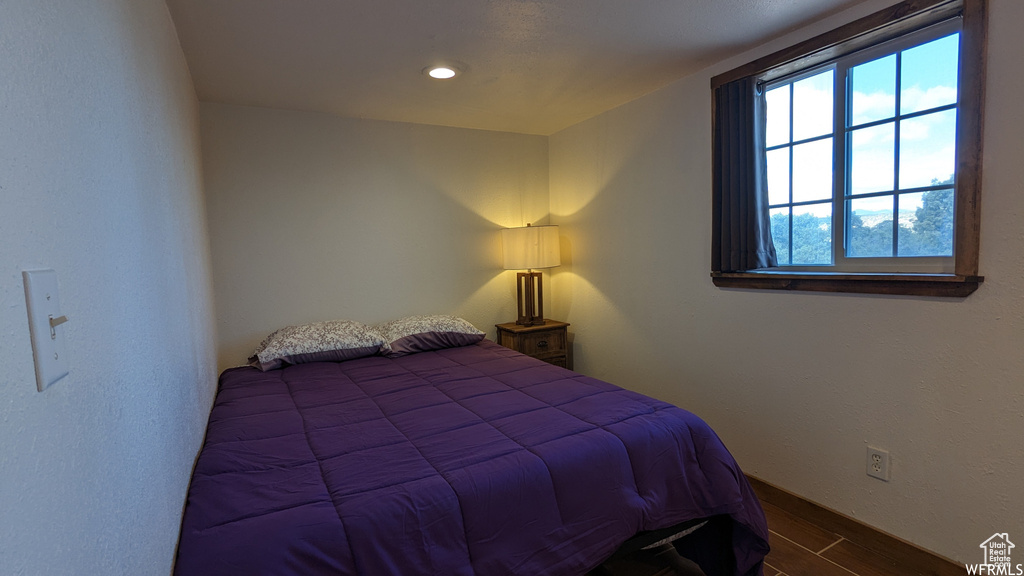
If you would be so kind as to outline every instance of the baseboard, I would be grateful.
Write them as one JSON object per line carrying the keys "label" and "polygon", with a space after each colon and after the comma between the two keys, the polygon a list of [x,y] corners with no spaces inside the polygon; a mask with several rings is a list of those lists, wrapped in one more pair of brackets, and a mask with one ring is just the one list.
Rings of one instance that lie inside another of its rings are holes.
{"label": "baseboard", "polygon": [[965,570],[964,566],[900,538],[877,529],[839,512],[827,508],[755,477],[747,475],[756,494],[762,501],[773,505],[821,527],[879,555],[885,556],[903,565],[914,566],[924,575],[945,576],[963,576]]}

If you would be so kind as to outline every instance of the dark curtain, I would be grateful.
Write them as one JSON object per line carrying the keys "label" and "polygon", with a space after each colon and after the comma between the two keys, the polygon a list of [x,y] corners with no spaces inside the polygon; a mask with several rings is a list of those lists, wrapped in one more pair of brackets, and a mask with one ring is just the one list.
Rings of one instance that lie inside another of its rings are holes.
{"label": "dark curtain", "polygon": [[714,93],[713,174],[713,246],[712,263],[713,271],[734,272],[777,266],[778,262],[771,235],[768,202],[766,156],[763,145],[766,126],[764,110],[764,95],[760,93],[754,77],[748,77],[718,87]]}

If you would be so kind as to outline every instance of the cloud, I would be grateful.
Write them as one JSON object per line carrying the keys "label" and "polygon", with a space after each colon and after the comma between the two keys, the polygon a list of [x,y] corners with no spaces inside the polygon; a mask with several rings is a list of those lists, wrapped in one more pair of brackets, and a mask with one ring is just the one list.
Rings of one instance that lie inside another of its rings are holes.
{"label": "cloud", "polygon": [[944,86],[936,86],[923,90],[917,85],[907,88],[903,88],[901,96],[901,108],[904,113],[920,111],[938,107],[954,103],[957,101],[957,91],[956,87]]}
{"label": "cloud", "polygon": [[[900,188],[929,186],[933,179],[944,180],[953,174],[955,166],[955,110],[929,114],[902,121],[900,128]],[[893,190],[895,152],[893,124],[853,131],[853,156],[852,175],[856,193]],[[833,95],[827,83],[808,82],[802,85],[794,103],[794,132],[797,138],[807,137],[823,124],[822,118],[832,117]],[[823,153],[800,155],[799,146],[795,152],[792,184],[796,201],[807,200],[826,181],[830,181],[833,173],[831,158]],[[901,91],[901,108],[906,111],[920,111],[956,102],[957,89],[949,86],[935,86],[923,89],[916,85]],[[854,124],[894,117],[896,96],[891,92],[877,91],[872,93],[854,92],[852,101],[856,103]],[[788,132],[789,97],[780,98],[782,91],[769,91],[768,109],[769,133],[785,140],[784,132]],[[775,188],[787,184],[785,175],[776,173],[787,165],[783,162],[773,163],[769,168],[769,177]],[[798,162],[800,156],[807,158],[805,162]],[[825,148],[821,142],[816,148]]]}

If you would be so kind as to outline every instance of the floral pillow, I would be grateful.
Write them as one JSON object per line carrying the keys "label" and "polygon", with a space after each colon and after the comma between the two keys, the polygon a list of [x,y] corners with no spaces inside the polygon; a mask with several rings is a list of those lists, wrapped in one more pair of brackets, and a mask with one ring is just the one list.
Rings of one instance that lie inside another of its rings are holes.
{"label": "floral pillow", "polygon": [[377,325],[373,328],[378,332],[385,342],[384,355],[393,358],[413,353],[475,344],[484,338],[484,333],[462,318],[446,315],[430,315],[426,316],[412,316]]}
{"label": "floral pillow", "polygon": [[249,364],[264,371],[275,369],[285,364],[296,364],[323,361],[342,361],[376,354],[386,349],[386,344],[379,334],[362,323],[343,320],[308,324],[283,328],[272,333],[261,343],[249,360]]}

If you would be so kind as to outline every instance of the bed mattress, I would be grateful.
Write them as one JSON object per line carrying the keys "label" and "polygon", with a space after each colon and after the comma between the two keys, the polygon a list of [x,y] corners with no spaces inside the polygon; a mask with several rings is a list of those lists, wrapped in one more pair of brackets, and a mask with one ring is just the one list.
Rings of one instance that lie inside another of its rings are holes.
{"label": "bed mattress", "polygon": [[371,357],[348,361],[302,364],[264,372],[248,367],[225,370],[187,497],[175,574],[293,574],[495,576],[577,576],[596,566],[633,535],[694,519],[723,515],[731,521],[727,544],[736,574],[760,574],[768,539],[763,513],[738,465],[712,430],[695,415],[663,402],[522,355],[486,340],[476,345],[414,354],[398,358]]}

